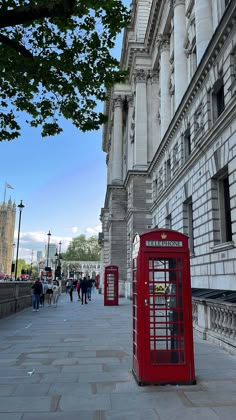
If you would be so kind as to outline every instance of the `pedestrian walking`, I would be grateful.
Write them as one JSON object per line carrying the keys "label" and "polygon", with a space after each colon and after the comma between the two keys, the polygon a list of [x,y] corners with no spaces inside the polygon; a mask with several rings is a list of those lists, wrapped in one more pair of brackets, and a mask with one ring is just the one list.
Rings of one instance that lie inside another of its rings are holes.
{"label": "pedestrian walking", "polygon": [[40,306],[44,306],[45,296],[48,286],[48,285],[45,281],[43,282],[42,283],[42,289],[43,289],[42,293],[40,297]]}
{"label": "pedestrian walking", "polygon": [[80,295],[80,278],[77,282],[76,288],[78,295],[78,300],[79,302],[81,298]]}
{"label": "pedestrian walking", "polygon": [[80,303],[85,304],[83,303],[87,304],[87,294],[88,282],[86,278],[87,277],[84,277],[81,282],[80,284],[81,292],[81,296],[82,294],[81,298],[82,302]]}
{"label": "pedestrian walking", "polygon": [[46,293],[48,302],[48,306],[51,306],[53,295],[53,284],[51,279],[48,280],[48,285]]}
{"label": "pedestrian walking", "polygon": [[73,295],[74,287],[73,280],[71,279],[69,279],[69,286],[68,288],[70,297],[70,301],[73,302]]}
{"label": "pedestrian walking", "polygon": [[37,278],[32,286],[33,293],[32,298],[33,307],[33,311],[39,311],[39,309],[40,297],[43,291],[42,282],[41,284],[40,278]]}
{"label": "pedestrian walking", "polygon": [[69,292],[70,284],[69,278],[66,282],[66,286],[65,284],[66,290],[66,294]]}
{"label": "pedestrian walking", "polygon": [[60,294],[60,288],[57,281],[55,279],[53,282],[53,289],[52,287],[53,293],[53,303],[54,307],[57,307],[58,301]]}

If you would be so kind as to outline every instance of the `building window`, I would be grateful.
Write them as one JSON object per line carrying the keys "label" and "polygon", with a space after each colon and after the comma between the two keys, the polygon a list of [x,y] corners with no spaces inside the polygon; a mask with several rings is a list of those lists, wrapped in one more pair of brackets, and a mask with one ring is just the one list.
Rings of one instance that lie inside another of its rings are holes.
{"label": "building window", "polygon": [[168,214],[166,217],[166,228],[168,229],[172,229],[172,219],[171,214]]}
{"label": "building window", "polygon": [[154,194],[154,199],[157,198],[158,192],[158,181],[157,177],[156,177],[153,184]]}
{"label": "building window", "polygon": [[190,127],[188,127],[184,134],[184,160],[186,161],[190,155],[191,153],[191,140]]}
{"label": "building window", "polygon": [[232,227],[231,218],[230,199],[229,180],[228,173],[227,169],[220,172],[218,176],[212,180],[212,190],[213,212],[214,240],[215,244],[228,242],[232,241]]}
{"label": "building window", "polygon": [[173,171],[177,170],[178,169],[179,159],[178,153],[179,153],[178,143],[176,143],[173,148]]}
{"label": "building window", "polygon": [[225,108],[224,90],[223,77],[220,77],[215,84],[213,88],[212,100],[213,112],[213,120],[215,120],[221,115]]}
{"label": "building window", "polygon": [[193,212],[192,197],[190,197],[184,202],[183,207],[183,215],[184,233],[188,235],[189,237],[189,245],[190,253],[193,254],[194,252],[194,237],[193,232],[194,234],[193,225]]}
{"label": "building window", "polygon": [[163,169],[161,168],[159,172],[159,190],[162,191],[163,187]]}
{"label": "building window", "polygon": [[171,178],[171,160],[169,156],[166,162],[166,184],[168,184],[170,182]]}

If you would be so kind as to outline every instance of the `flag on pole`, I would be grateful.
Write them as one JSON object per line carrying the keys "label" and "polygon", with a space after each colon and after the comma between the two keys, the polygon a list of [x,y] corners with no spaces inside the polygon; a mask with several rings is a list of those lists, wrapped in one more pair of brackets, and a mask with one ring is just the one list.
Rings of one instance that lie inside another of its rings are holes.
{"label": "flag on pole", "polygon": [[10,184],[6,183],[6,188],[14,189]]}

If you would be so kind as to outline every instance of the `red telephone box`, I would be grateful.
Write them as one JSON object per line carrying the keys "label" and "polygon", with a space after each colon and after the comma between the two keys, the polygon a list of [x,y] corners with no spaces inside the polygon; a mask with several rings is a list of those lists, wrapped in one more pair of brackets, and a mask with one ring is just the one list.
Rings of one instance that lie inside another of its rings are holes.
{"label": "red telephone box", "polygon": [[105,267],[104,280],[104,305],[118,305],[118,266],[114,265],[109,265]]}
{"label": "red telephone box", "polygon": [[188,237],[181,233],[166,229],[154,229],[134,237],[132,265],[133,275],[133,373],[139,385],[178,384],[196,384],[194,365],[192,315],[192,308],[189,251],[188,246]]}

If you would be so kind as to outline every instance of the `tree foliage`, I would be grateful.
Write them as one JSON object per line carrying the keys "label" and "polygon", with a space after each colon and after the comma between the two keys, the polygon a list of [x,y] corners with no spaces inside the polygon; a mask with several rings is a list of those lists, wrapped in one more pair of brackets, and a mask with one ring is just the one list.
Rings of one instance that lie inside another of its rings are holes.
{"label": "tree foliage", "polygon": [[98,243],[98,238],[96,237],[91,237],[87,239],[85,235],[80,235],[72,240],[67,250],[63,255],[63,260],[78,261],[99,261],[100,259],[100,247]]}
{"label": "tree foliage", "polygon": [[61,117],[72,120],[73,124],[83,131],[98,129],[100,125],[106,121],[106,116],[96,110],[97,102],[106,100],[106,91],[115,83],[123,81],[125,77],[125,72],[120,71],[118,61],[110,55],[116,36],[128,23],[129,15],[121,0],[0,0],[0,141],[15,139],[20,135],[21,129],[18,116],[26,116],[25,119],[31,127],[41,127],[42,136],[55,135],[62,131],[60,124]]}

